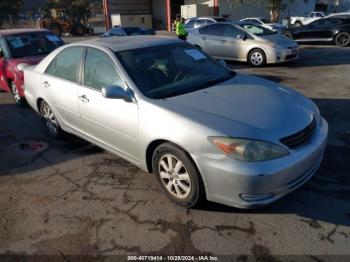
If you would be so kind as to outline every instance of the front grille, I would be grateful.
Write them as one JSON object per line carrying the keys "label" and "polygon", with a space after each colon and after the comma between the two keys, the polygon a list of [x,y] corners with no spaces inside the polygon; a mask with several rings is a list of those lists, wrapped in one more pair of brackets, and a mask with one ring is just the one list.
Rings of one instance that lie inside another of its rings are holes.
{"label": "front grille", "polygon": [[290,148],[294,148],[304,144],[310,139],[314,132],[316,128],[316,121],[314,116],[310,124],[308,125],[302,130],[292,135],[280,139],[280,142]]}

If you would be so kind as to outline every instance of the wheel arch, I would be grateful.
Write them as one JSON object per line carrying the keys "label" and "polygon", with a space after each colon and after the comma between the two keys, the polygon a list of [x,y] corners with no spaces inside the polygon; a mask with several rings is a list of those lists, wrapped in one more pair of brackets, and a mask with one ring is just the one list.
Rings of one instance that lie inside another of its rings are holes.
{"label": "wheel arch", "polygon": [[263,51],[263,52],[265,56],[266,62],[267,60],[267,53],[265,49],[259,46],[255,46],[251,48],[247,53],[247,54],[246,58],[248,63],[249,63],[249,59],[251,54],[254,50],[259,50]]}
{"label": "wheel arch", "polygon": [[38,112],[40,112],[40,108],[41,104],[44,100],[43,98],[39,97],[36,102],[36,104]]}

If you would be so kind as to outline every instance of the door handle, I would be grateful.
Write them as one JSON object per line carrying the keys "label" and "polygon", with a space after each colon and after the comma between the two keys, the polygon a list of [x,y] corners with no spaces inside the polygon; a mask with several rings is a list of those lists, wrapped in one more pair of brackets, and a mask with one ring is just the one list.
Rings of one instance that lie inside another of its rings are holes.
{"label": "door handle", "polygon": [[47,88],[50,86],[49,82],[48,81],[44,81],[43,84],[44,87]]}
{"label": "door handle", "polygon": [[224,45],[227,41],[225,40],[221,40]]}
{"label": "door handle", "polygon": [[206,40],[206,37],[202,37],[202,40]]}
{"label": "door handle", "polygon": [[83,95],[78,97],[83,103],[85,103],[89,102],[89,99],[85,96],[87,95]]}

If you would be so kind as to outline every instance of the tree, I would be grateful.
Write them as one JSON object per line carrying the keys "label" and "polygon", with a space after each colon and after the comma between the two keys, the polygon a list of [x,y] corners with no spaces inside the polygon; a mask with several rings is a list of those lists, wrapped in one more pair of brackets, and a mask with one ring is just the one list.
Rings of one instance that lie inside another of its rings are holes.
{"label": "tree", "polygon": [[6,1],[1,0],[0,3],[0,27],[5,21],[9,21],[14,17],[16,17],[19,12],[23,2],[22,0],[9,0],[11,1],[5,0]]}
{"label": "tree", "polygon": [[254,3],[259,3],[257,4],[265,3],[266,7],[270,12],[271,20],[271,22],[276,22],[278,19],[281,12],[287,8],[287,1],[291,2],[294,0],[226,0],[230,3],[231,7],[235,5],[249,4]]}
{"label": "tree", "polygon": [[67,15],[71,16],[72,17],[78,18],[78,20],[83,19],[87,19],[91,17],[91,8],[90,3],[93,1],[89,0],[48,0],[44,9],[45,14],[49,14],[49,10],[55,8],[61,9],[65,9]]}

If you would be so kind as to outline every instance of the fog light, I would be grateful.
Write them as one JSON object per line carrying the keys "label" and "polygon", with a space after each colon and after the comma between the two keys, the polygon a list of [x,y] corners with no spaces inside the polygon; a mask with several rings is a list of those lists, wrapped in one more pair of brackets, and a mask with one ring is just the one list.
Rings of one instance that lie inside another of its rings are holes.
{"label": "fog light", "polygon": [[274,197],[276,195],[273,193],[255,194],[244,194],[242,193],[238,196],[245,201],[250,202],[261,201],[269,199]]}

